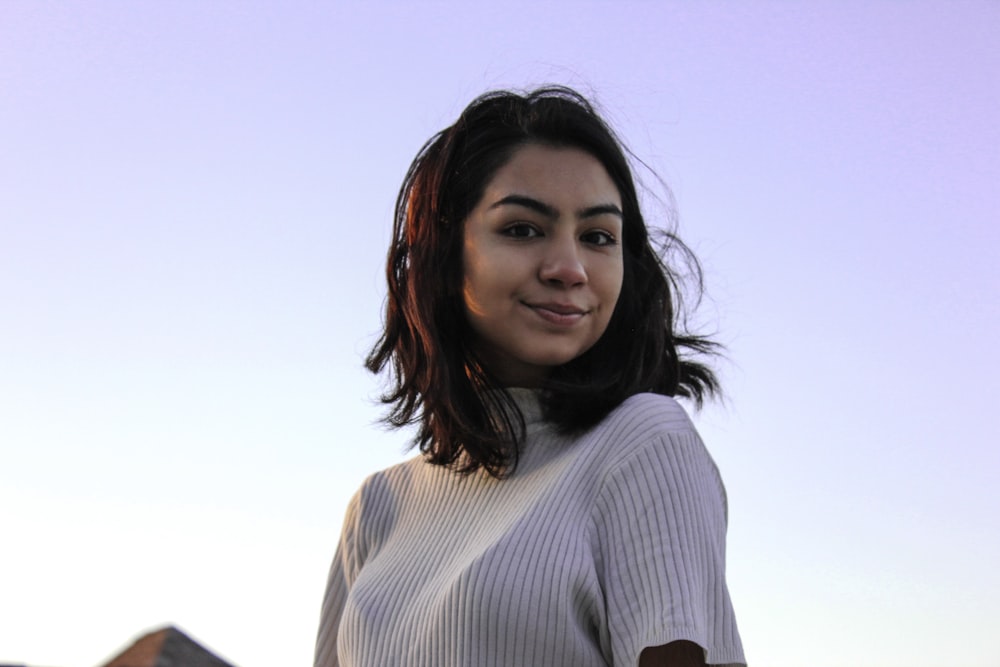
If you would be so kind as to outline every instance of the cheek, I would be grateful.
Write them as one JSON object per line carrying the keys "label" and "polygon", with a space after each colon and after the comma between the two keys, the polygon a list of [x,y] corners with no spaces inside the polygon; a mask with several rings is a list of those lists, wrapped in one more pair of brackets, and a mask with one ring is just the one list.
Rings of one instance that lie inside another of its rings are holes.
{"label": "cheek", "polygon": [[625,278],[625,274],[624,259],[620,259],[615,277],[615,287],[616,301],[619,296],[624,286]]}
{"label": "cheek", "polygon": [[474,308],[482,309],[499,298],[504,293],[508,286],[510,267],[492,257],[488,254],[484,254],[467,251],[464,256],[462,281],[464,302],[470,310]]}
{"label": "cheek", "polygon": [[479,275],[481,263],[475,251],[475,246],[466,238],[463,246],[461,258],[461,272],[457,279],[460,286],[460,297],[467,313],[476,311],[480,302],[479,291],[480,280]]}
{"label": "cheek", "polygon": [[478,317],[484,317],[489,306],[491,282],[480,267],[467,265],[462,280],[462,298],[467,316]]}
{"label": "cheek", "polygon": [[606,298],[611,302],[613,307],[616,306],[621,297],[625,282],[623,262],[620,261],[613,271],[609,272],[605,285]]}
{"label": "cheek", "polygon": [[475,262],[474,258],[470,257],[467,251],[463,253],[462,263],[461,284],[461,291],[464,301],[468,304],[470,300],[474,300],[475,288],[477,281],[475,273]]}
{"label": "cheek", "polygon": [[624,270],[620,270],[615,277],[608,282],[606,292],[606,300],[610,305],[606,312],[607,320],[605,323],[605,328],[609,325],[619,307],[622,300],[625,286]]}
{"label": "cheek", "polygon": [[466,316],[481,314],[481,309],[480,300],[471,282],[466,275],[463,282],[462,301]]}

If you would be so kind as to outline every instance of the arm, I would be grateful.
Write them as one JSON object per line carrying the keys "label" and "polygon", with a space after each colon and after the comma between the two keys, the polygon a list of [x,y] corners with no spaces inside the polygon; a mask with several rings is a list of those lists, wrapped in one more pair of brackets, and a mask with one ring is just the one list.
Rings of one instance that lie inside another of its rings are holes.
{"label": "arm", "polygon": [[643,650],[639,659],[639,667],[705,667],[703,648],[692,642],[682,640],[655,647],[649,647]]}
{"label": "arm", "polygon": [[331,565],[321,611],[314,656],[314,667],[338,667],[337,648],[337,635],[348,591],[359,569],[361,559],[358,538],[361,509],[361,489],[350,500],[342,526],[341,535]]}
{"label": "arm", "polygon": [[[594,525],[599,547],[598,564],[607,606],[607,619],[614,663],[626,666],[667,667],[710,664],[745,665],[725,578],[725,493],[717,470],[695,431],[680,429],[659,434],[633,449],[606,476],[594,507]],[[681,646],[669,647],[675,640],[688,640],[704,652],[692,661],[685,656]]]}

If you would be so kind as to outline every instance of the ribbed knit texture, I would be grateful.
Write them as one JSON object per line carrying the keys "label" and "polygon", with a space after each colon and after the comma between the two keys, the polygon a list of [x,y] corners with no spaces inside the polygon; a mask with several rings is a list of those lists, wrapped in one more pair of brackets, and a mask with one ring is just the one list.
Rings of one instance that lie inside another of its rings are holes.
{"label": "ribbed knit texture", "polygon": [[370,477],[349,503],[322,610],[316,650],[315,667],[575,667],[636,666],[642,649],[684,639],[704,647],[708,664],[745,665],[725,578],[726,497],[718,471],[683,409],[670,398],[649,394],[632,396],[597,426],[576,439],[562,436],[542,419],[536,395],[528,390],[511,390],[527,421],[527,434],[517,472],[501,481],[482,473],[463,476],[418,457]]}

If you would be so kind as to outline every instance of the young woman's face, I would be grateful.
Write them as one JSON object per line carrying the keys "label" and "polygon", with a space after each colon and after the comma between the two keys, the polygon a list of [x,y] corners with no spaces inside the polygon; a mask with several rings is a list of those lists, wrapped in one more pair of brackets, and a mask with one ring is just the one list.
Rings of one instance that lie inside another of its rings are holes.
{"label": "young woman's face", "polygon": [[623,274],[621,198],[616,186],[598,160],[582,150],[530,144],[518,149],[487,185],[483,196],[464,222],[464,298],[468,320],[476,337],[477,350],[491,372],[506,386],[537,386],[553,367],[567,363],[591,348],[606,330],[622,286]]}

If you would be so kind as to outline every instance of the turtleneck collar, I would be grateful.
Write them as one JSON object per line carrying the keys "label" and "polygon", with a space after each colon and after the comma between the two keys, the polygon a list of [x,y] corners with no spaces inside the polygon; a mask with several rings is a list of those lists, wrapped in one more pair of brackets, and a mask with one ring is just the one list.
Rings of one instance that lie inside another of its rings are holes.
{"label": "turtleneck collar", "polygon": [[510,387],[507,391],[522,414],[526,428],[543,423],[543,416],[539,390],[535,389],[519,387]]}

